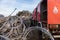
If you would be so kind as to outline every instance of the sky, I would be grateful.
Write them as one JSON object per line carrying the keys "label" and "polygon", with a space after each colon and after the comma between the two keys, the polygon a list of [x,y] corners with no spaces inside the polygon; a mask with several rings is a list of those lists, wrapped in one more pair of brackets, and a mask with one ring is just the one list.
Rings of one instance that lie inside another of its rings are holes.
{"label": "sky", "polygon": [[17,10],[11,15],[16,15],[17,12],[18,14],[18,12],[23,10],[27,10],[31,12],[34,10],[34,9],[38,4],[41,0],[0,0],[0,14],[3,14],[4,16],[8,16],[12,13],[15,8],[17,8]]}

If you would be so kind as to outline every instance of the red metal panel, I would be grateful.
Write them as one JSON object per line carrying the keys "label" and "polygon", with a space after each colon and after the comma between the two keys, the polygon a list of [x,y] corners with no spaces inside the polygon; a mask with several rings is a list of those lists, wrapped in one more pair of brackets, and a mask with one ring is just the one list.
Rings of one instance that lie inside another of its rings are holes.
{"label": "red metal panel", "polygon": [[34,10],[33,13],[32,17],[33,15],[33,20],[38,20],[36,21],[40,22],[40,2]]}
{"label": "red metal panel", "polygon": [[60,0],[48,0],[48,24],[60,24]]}

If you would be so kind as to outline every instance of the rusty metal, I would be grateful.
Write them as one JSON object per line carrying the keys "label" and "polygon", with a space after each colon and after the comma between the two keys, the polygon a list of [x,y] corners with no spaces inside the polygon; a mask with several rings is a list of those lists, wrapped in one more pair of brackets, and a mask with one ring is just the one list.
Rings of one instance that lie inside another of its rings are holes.
{"label": "rusty metal", "polygon": [[4,37],[5,39],[14,40],[27,40],[27,35],[33,30],[40,30],[41,31],[48,36],[50,36],[48,37],[52,40],[54,40],[54,39],[49,32],[50,31],[48,31],[45,29],[41,27],[42,28],[38,27],[30,27],[26,28],[25,24],[23,22],[23,18],[21,17],[15,16],[14,18],[10,16],[9,16],[6,21],[7,22],[4,22],[2,26],[0,28],[0,35],[4,36],[2,38]]}

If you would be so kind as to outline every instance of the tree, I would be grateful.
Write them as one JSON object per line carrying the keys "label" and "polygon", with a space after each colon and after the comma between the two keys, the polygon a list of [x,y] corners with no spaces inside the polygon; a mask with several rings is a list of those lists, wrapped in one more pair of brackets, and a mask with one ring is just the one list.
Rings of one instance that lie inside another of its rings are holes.
{"label": "tree", "polygon": [[23,16],[27,17],[28,16],[29,17],[33,14],[31,12],[23,10],[24,11],[20,11],[15,15],[19,16]]}

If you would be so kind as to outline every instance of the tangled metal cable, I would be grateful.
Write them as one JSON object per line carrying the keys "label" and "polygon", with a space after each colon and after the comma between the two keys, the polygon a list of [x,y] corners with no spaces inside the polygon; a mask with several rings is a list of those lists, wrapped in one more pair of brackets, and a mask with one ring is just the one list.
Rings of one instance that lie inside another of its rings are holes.
{"label": "tangled metal cable", "polygon": [[11,19],[9,22],[9,20],[5,22],[1,28],[0,29],[0,35],[2,35],[11,39],[11,40],[15,40],[13,39],[16,38],[21,35],[24,30],[25,30],[25,26],[22,21],[22,18],[18,17],[15,19],[14,18],[14,22],[11,22]]}
{"label": "tangled metal cable", "polygon": [[[40,30],[41,31],[48,36],[50,36],[48,37],[52,40],[54,40],[54,39],[50,33],[44,28],[38,27],[31,27],[27,29],[26,29],[22,38],[23,40],[26,40],[27,35],[33,30]],[[24,39],[24,38],[25,38],[26,39]]]}
{"label": "tangled metal cable", "polygon": [[1,34],[0,38],[1,37],[7,40],[27,40],[27,36],[31,31],[36,30],[40,30],[41,31],[48,36],[50,36],[48,37],[52,40],[54,40],[54,39],[51,35],[45,28],[37,27],[30,27],[26,28],[25,24],[23,22],[22,18],[17,16],[16,17],[14,20],[12,17],[13,21],[11,20],[6,21],[0,29],[0,36]]}
{"label": "tangled metal cable", "polygon": [[0,35],[0,40],[11,40],[9,38],[4,36]]}

